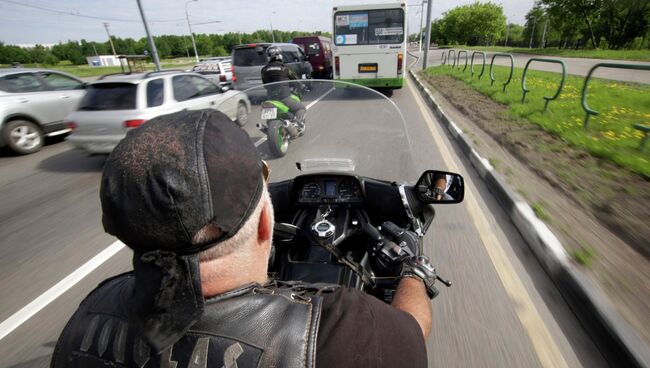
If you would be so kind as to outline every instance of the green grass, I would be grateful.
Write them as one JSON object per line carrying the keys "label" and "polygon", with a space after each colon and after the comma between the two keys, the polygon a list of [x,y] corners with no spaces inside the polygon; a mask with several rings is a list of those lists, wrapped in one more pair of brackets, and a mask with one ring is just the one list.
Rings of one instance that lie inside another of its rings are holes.
{"label": "green grass", "polygon": [[537,202],[539,203],[535,203],[531,206],[536,216],[540,219],[547,222],[551,220],[550,216],[548,214],[541,203]]}
{"label": "green grass", "polygon": [[449,65],[427,68],[425,72],[427,76],[447,75],[465,82],[475,90],[506,106],[505,114],[509,117],[538,125],[547,131],[557,135],[573,146],[584,149],[594,156],[607,159],[644,176],[650,179],[650,146],[641,152],[639,148],[643,133],[633,128],[633,124],[640,123],[650,126],[650,86],[598,79],[591,79],[587,99],[590,107],[601,113],[591,118],[589,129],[585,131],[583,124],[586,115],[581,104],[581,92],[585,78],[576,76],[568,76],[563,90],[557,100],[551,101],[547,111],[543,111],[544,101],[542,96],[552,96],[558,88],[560,75],[556,73],[529,70],[527,74],[527,87],[530,91],[527,95],[525,104],[521,103],[522,94],[521,83],[522,69],[516,67],[512,80],[504,93],[502,84],[506,81],[510,68],[495,66],[494,73],[496,81],[491,87],[488,66],[481,80],[477,78],[478,70],[473,79],[468,67],[464,73],[461,68],[452,69]]}
{"label": "green grass", "polygon": [[[68,62],[62,62],[57,65],[52,66],[39,64],[23,64],[24,67],[36,67],[62,71],[81,78],[88,77],[99,76],[112,73],[117,73],[121,72],[121,68],[117,66],[115,67],[92,67],[88,65],[72,65]],[[185,69],[195,64],[194,58],[180,58],[176,59],[171,59],[161,60],[161,67],[164,69],[177,69],[175,68]],[[154,71],[154,63],[146,63],[144,68],[148,71]],[[10,67],[10,65],[0,65],[0,68]]]}
{"label": "green grass", "polygon": [[577,50],[571,49],[545,48],[523,48],[496,46],[478,46],[452,45],[446,47],[460,49],[510,53],[518,53],[565,57],[586,58],[637,61],[650,61],[650,50],[603,50],[581,49]]}
{"label": "green grass", "polygon": [[576,261],[580,264],[586,267],[590,267],[592,262],[596,255],[596,252],[590,247],[581,247],[580,249],[573,251],[573,256]]}

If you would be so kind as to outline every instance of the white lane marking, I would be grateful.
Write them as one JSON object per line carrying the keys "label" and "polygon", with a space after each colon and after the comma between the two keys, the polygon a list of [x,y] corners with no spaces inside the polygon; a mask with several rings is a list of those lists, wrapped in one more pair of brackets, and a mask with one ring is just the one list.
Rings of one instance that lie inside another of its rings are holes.
{"label": "white lane marking", "polygon": [[329,94],[335,90],[335,89],[333,86],[331,89],[326,92],[317,99],[312,102],[306,106],[306,108],[307,110],[327,96]]}
{"label": "white lane marking", "polygon": [[[336,89],[332,87],[331,89],[326,92],[317,99],[313,101],[305,107],[306,109],[307,110],[313,106],[318,102],[320,101],[329,94],[335,90]],[[258,147],[267,140],[267,136],[264,136],[254,143],[255,147]]]}
{"label": "white lane marking", "polygon": [[9,334],[57,298],[68,290],[118,252],[126,246],[122,242],[116,241],[52,287],[21,309],[5,320],[0,325],[0,340]]}
{"label": "white lane marking", "polygon": [[[512,301],[521,324],[526,332],[543,367],[569,367],[538,312],[529,294],[495,235],[485,215],[480,208],[471,188],[466,185],[465,194],[465,203],[473,223],[490,258],[505,290]],[[411,82],[407,78],[407,84],[417,103],[424,117],[445,164],[452,171],[459,172],[459,168],[453,159],[447,142],[440,137],[444,134],[441,127],[434,123],[421,97],[414,89]]]}

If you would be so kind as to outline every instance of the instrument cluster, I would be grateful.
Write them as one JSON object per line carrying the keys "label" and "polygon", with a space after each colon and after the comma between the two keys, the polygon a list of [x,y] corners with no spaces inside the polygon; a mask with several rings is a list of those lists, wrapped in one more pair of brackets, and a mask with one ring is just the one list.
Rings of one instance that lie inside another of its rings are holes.
{"label": "instrument cluster", "polygon": [[357,178],[353,176],[304,176],[296,179],[294,186],[296,189],[296,197],[301,204],[330,204],[343,203],[360,204],[364,202],[364,198],[361,184]]}

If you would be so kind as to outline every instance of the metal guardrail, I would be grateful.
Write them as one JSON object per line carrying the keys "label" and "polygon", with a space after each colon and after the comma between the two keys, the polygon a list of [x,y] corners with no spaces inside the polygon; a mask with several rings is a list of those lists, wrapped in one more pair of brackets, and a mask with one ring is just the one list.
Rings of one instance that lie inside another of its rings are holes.
{"label": "metal guardrail", "polygon": [[560,82],[559,87],[556,93],[552,97],[546,96],[542,97],[545,99],[544,111],[546,111],[549,103],[557,98],[560,94],[564,86],[567,74],[566,70],[566,66],[563,60],[556,59],[530,58],[527,62],[523,71],[522,78],[522,88],[523,92],[521,104],[525,103],[525,99],[528,92],[531,92],[526,87],[526,77],[529,66],[533,61],[551,63],[556,63],[561,65],[562,69],[562,78]]}
{"label": "metal guardrail", "polygon": [[650,71],[650,65],[627,64],[611,63],[598,63],[591,68],[586,76],[582,91],[582,106],[586,114],[585,120],[583,125],[586,130],[589,125],[589,120],[592,115],[596,116],[600,113],[588,107],[586,96],[587,98],[588,85],[593,73],[596,69],[601,67],[608,68],[624,69],[639,70],[643,70]]}
{"label": "metal guardrail", "polygon": [[474,56],[479,53],[482,57],[483,62],[481,72],[478,76],[479,81],[484,73],[486,61],[486,53],[481,51],[475,51],[472,54],[471,59],[471,63],[470,70],[472,78],[474,75]]}
{"label": "metal guardrail", "polygon": [[451,48],[448,52],[448,54],[447,59],[449,63],[451,56],[452,51],[454,54],[453,60],[453,64],[452,67],[453,69],[456,65],[456,51],[452,49]]}
{"label": "metal guardrail", "polygon": [[459,69],[460,67],[460,58],[461,54],[464,54],[465,56],[465,65],[462,71],[463,73],[467,69],[468,63],[468,51],[466,50],[459,50],[457,53],[457,58],[456,56],[458,67]]}
{"label": "metal guardrail", "polygon": [[511,82],[514,70],[514,59],[512,55],[511,54],[501,53],[495,53],[492,57],[490,65],[490,73],[491,85],[493,85],[496,80],[495,80],[493,72],[494,61],[497,56],[505,57],[509,58],[511,62],[510,69],[510,73],[508,79],[503,85],[503,92],[505,92],[507,85]]}

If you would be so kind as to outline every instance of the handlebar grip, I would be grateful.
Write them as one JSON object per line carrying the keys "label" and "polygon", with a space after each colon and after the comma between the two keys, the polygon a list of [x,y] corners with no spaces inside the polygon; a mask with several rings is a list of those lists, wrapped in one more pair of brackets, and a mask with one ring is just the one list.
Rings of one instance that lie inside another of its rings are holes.
{"label": "handlebar grip", "polygon": [[387,221],[382,224],[382,230],[386,231],[393,239],[396,239],[400,237],[404,234],[405,230],[401,228],[392,222],[391,221]]}
{"label": "handlebar grip", "polygon": [[373,226],[370,223],[364,222],[362,227],[364,231],[368,236],[371,239],[378,242],[381,242],[383,238],[379,231]]}

